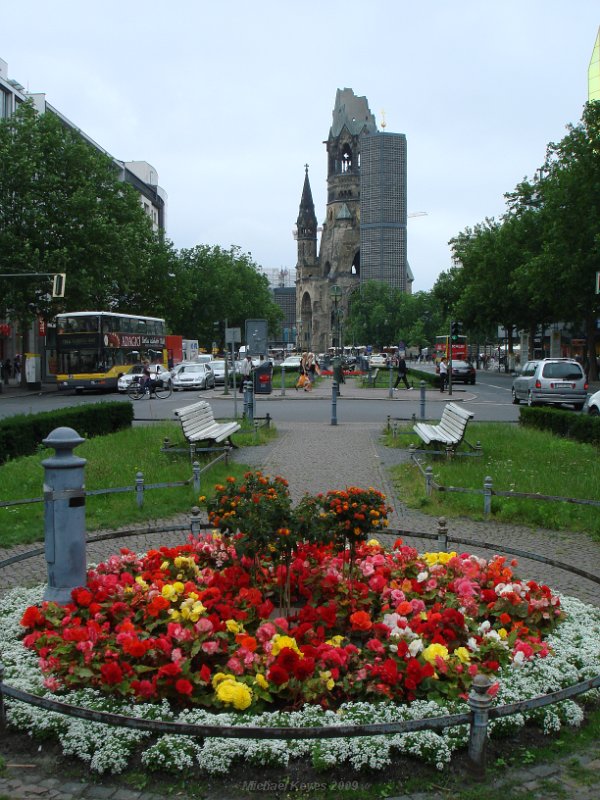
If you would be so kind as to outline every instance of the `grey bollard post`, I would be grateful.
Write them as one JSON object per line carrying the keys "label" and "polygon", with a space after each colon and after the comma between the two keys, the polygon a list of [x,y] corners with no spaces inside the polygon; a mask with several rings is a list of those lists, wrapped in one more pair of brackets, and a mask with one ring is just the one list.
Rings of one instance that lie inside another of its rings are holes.
{"label": "grey bollard post", "polygon": [[285,369],[282,365],[281,370],[281,396],[285,396]]}
{"label": "grey bollard post", "polygon": [[485,772],[485,755],[487,739],[487,727],[492,698],[487,692],[492,684],[488,676],[480,673],[474,676],[471,690],[467,702],[471,710],[471,721],[469,735],[468,753],[472,768],[478,776],[483,777]]}
{"label": "grey bollard post", "polygon": [[409,444],[409,458],[412,462],[415,458],[416,452],[416,447],[414,443]]}
{"label": "grey bollard post", "polygon": [[337,423],[337,405],[338,387],[338,383],[334,380],[332,383],[332,390],[331,413],[331,425],[336,427]]}
{"label": "grey bollard post", "polygon": [[251,380],[244,380],[244,415],[250,422],[254,422],[254,409],[253,390],[252,392],[253,385]]}
{"label": "grey bollard post", "polygon": [[144,477],[142,472],[138,471],[136,474],[136,483],[135,487],[136,491],[136,499],[138,508],[142,508],[144,500]]}
{"label": "grey bollard post", "polygon": [[201,529],[201,525],[199,516],[200,514],[200,507],[194,506],[191,510],[191,523],[190,523],[192,535],[198,535]]}
{"label": "grey bollard post", "polygon": [[200,465],[198,461],[194,461],[192,466],[194,491],[199,493],[201,489],[201,476]]}
{"label": "grey bollard post", "polygon": [[447,521],[445,517],[440,517],[438,520],[437,541],[439,550],[444,552],[448,552],[448,532]]}
{"label": "grey bollard post", "polygon": [[45,554],[47,565],[48,582],[43,599],[61,604],[70,603],[72,589],[86,585],[86,552],[84,467],[88,461],[73,454],[73,449],[85,441],[74,429],[67,427],[55,428],[42,443],[54,449],[55,454],[41,463],[44,468],[44,498]]}
{"label": "grey bollard post", "polygon": [[393,398],[393,371],[391,362],[390,361],[389,368],[389,389],[388,394],[389,398]]}
{"label": "grey bollard post", "polygon": [[493,484],[491,476],[486,476],[484,479],[484,489],[483,493],[484,497],[484,513],[486,516],[491,514],[492,490]]}
{"label": "grey bollard post", "polygon": [[425,407],[426,403],[426,384],[424,380],[420,380],[420,416],[421,420],[424,420],[426,411]]}
{"label": "grey bollard post", "polygon": [[426,496],[430,497],[432,493],[433,469],[431,466],[427,466],[425,470],[425,486]]}

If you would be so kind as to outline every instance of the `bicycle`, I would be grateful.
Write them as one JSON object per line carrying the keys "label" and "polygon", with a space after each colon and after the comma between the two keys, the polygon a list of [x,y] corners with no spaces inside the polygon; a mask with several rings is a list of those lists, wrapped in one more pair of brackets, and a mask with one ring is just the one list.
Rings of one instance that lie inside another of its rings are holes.
{"label": "bicycle", "polygon": [[145,397],[151,398],[155,397],[158,399],[168,399],[172,393],[172,389],[170,381],[165,385],[161,380],[150,381],[143,387],[138,380],[134,380],[130,385],[127,391],[128,395],[131,400],[139,400]]}

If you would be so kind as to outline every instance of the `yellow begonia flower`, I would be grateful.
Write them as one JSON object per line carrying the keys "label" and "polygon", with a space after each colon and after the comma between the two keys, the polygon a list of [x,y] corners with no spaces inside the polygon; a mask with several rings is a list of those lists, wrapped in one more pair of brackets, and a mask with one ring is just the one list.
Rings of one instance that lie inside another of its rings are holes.
{"label": "yellow begonia flower", "polygon": [[335,685],[335,681],[331,678],[331,672],[329,670],[320,672],[320,677],[325,683],[327,689],[329,690],[333,689]]}
{"label": "yellow begonia flower", "polygon": [[212,681],[212,686],[216,689],[219,684],[224,681],[234,681],[235,679],[234,675],[230,675],[220,672],[218,672],[213,676]]}
{"label": "yellow begonia flower", "polygon": [[243,710],[247,708],[251,705],[253,696],[252,690],[245,684],[237,682],[235,679],[222,681],[216,688],[216,693],[217,697],[221,702],[232,705],[239,710]]}
{"label": "yellow begonia flower", "polygon": [[466,664],[470,662],[470,654],[467,648],[463,647],[459,647],[455,649],[454,653],[463,664]]}
{"label": "yellow begonia flower", "polygon": [[337,635],[328,640],[325,642],[331,646],[338,648],[342,646],[341,645],[345,637],[341,635]]}
{"label": "yellow begonia flower", "polygon": [[260,673],[258,673],[255,677],[255,681],[261,689],[268,689],[269,685],[269,684],[264,675]]}
{"label": "yellow begonia flower", "polygon": [[275,634],[272,640],[272,645],[271,654],[276,657],[282,649],[287,648],[291,649],[303,658],[303,655],[299,649],[295,639],[285,635]]}
{"label": "yellow begonia flower", "polygon": [[505,628],[500,628],[498,631],[498,633],[501,639],[506,639],[508,635],[508,633]]}
{"label": "yellow begonia flower", "polygon": [[174,585],[169,584],[165,584],[162,588],[161,593],[163,597],[169,600],[176,599],[177,593],[176,589],[175,589]]}
{"label": "yellow begonia flower", "polygon": [[180,581],[176,581],[175,583],[174,581],[173,587],[178,594],[182,594],[184,592],[185,588],[184,584]]}
{"label": "yellow begonia flower", "polygon": [[135,580],[136,583],[143,589],[148,589],[148,585],[146,581],[140,576],[137,576]]}
{"label": "yellow begonia flower", "polygon": [[206,607],[198,600],[194,600],[191,598],[187,598],[181,605],[180,609],[182,618],[184,619],[188,619],[193,622],[197,622],[200,617],[206,611]]}
{"label": "yellow begonia flower", "polygon": [[169,562],[167,561],[163,561],[160,568],[161,571],[167,571],[169,567]]}
{"label": "yellow begonia flower", "polygon": [[374,539],[370,539],[367,543],[368,546],[380,546],[380,542],[378,540]]}
{"label": "yellow begonia flower", "polygon": [[425,648],[422,654],[425,660],[431,664],[435,663],[437,657],[442,658],[445,662],[449,657],[449,653],[446,647],[438,643],[434,643]]}
{"label": "yellow begonia flower", "polygon": [[228,619],[225,623],[227,629],[230,633],[237,634],[243,631],[243,627],[233,619]]}

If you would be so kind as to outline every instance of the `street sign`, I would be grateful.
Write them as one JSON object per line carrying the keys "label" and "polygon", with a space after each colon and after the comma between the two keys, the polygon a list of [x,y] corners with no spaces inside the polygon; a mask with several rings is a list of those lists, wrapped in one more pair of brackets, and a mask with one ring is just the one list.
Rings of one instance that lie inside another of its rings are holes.
{"label": "street sign", "polygon": [[241,342],[241,328],[226,328],[225,333],[225,340],[226,344],[232,344],[234,345]]}

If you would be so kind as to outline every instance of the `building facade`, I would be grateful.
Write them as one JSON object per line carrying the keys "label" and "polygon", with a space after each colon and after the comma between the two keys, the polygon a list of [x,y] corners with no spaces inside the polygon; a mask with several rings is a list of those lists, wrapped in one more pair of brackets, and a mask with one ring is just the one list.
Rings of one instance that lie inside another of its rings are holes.
{"label": "building facade", "polygon": [[332,122],[327,142],[327,207],[318,250],[318,228],[307,167],[296,226],[297,232],[296,301],[298,349],[322,352],[342,344],[343,326],[351,298],[365,280],[377,280],[406,292],[411,292],[412,277],[406,258],[406,136],[378,130],[366,98],[356,96],[351,89],[337,90]]}

